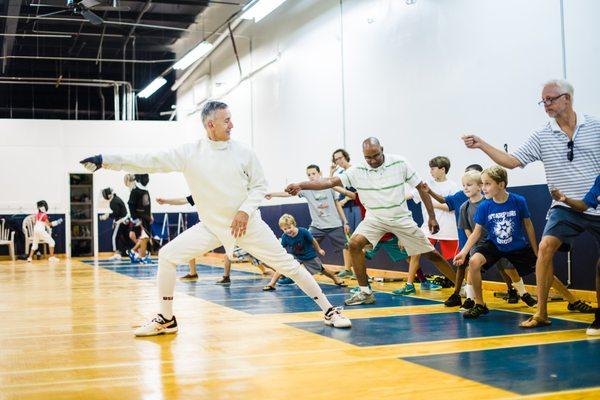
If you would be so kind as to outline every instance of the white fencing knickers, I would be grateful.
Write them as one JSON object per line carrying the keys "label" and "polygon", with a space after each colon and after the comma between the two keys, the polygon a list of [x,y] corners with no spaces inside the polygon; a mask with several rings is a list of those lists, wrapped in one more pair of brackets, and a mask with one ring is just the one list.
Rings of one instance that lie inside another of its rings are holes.
{"label": "white fencing knickers", "polygon": [[[323,311],[327,311],[332,306],[310,273],[297,262],[291,255],[287,253],[268,226],[260,217],[255,215],[249,219],[246,234],[236,240],[238,246],[282,274],[293,279],[300,288],[317,303]],[[160,313],[169,320],[173,315],[172,308],[173,295],[176,281],[176,266],[184,263],[220,246],[222,241],[201,222],[186,230],[159,250],[158,283],[160,306]]]}

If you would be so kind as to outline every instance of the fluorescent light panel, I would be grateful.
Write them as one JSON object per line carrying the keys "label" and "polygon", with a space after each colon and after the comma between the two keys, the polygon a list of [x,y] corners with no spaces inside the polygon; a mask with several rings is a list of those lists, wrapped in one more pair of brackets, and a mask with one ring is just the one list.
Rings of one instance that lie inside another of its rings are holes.
{"label": "fluorescent light panel", "polygon": [[149,97],[160,88],[167,83],[166,79],[162,77],[157,77],[156,79],[152,81],[149,85],[140,92],[139,91],[138,97],[143,98],[147,98]]}
{"label": "fluorescent light panel", "polygon": [[242,15],[242,19],[254,19],[254,22],[258,22],[265,17],[282,4],[286,0],[260,0],[256,3]]}
{"label": "fluorescent light panel", "polygon": [[213,45],[208,42],[204,41],[199,44],[192,50],[189,52],[181,59],[173,65],[173,68],[177,70],[182,70],[187,68],[205,55],[213,48]]}

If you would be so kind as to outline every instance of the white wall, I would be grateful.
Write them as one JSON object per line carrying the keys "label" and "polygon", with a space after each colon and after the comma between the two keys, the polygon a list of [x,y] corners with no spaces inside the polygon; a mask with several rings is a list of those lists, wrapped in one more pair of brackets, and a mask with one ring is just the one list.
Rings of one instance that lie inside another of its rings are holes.
{"label": "white wall", "polygon": [[[303,178],[305,165],[315,162],[327,170],[332,149],[345,146],[356,161],[361,159],[360,148],[362,140],[369,136],[379,136],[387,152],[401,154],[408,158],[423,176],[428,176],[427,160],[437,155],[448,155],[454,163],[449,177],[459,182],[461,169],[475,161],[487,166],[491,162],[482,153],[464,148],[459,138],[462,133],[476,133],[499,146],[506,144],[514,151],[535,128],[547,121],[543,109],[537,106],[542,84],[549,79],[566,77],[576,85],[575,102],[576,109],[600,116],[600,80],[596,79],[600,66],[600,28],[594,19],[600,12],[600,2],[593,0],[568,0],[561,11],[561,0],[419,0],[412,6],[401,0],[342,0],[300,0],[286,2],[258,24],[246,22],[237,29],[244,76],[275,60],[238,86],[239,76],[229,41],[225,41],[193,75],[190,82],[204,74],[212,82],[207,95],[230,102],[236,128],[234,134],[254,146],[262,161],[273,190],[281,190],[286,183]],[[509,173],[512,186],[545,183],[540,163]],[[215,85],[226,81],[232,91],[224,97]],[[191,89],[189,84],[181,87],[177,97],[183,100]],[[564,59],[560,14],[564,14],[565,42]],[[182,121],[197,117],[181,111],[178,116]]]}
{"label": "white wall", "polygon": [[[0,123],[2,138],[0,145],[0,157],[1,163],[0,186],[2,190],[0,198],[0,214],[27,213],[33,211],[37,200],[44,199],[48,201],[51,213],[65,213],[67,208],[68,172],[86,172],[78,161],[87,156],[98,154],[143,152],[156,151],[195,140],[201,132],[183,123],[156,121],[73,121],[51,120],[14,120],[2,119]],[[180,174],[151,174],[149,189],[153,197],[181,197],[189,194],[186,183]],[[123,184],[123,172],[101,170],[95,174],[95,200],[98,206],[102,206],[100,191],[107,186],[113,187],[119,195],[127,201],[128,191]],[[177,210],[153,203],[153,211]]]}

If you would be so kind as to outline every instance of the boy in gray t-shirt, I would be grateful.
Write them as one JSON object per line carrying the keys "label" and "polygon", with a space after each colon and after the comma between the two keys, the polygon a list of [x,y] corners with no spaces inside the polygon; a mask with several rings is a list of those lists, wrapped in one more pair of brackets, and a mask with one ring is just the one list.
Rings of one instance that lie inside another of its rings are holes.
{"label": "boy in gray t-shirt", "polygon": [[319,229],[342,228],[342,221],[337,209],[337,193],[332,190],[334,189],[326,189],[324,190],[303,190],[298,193],[298,197],[304,198],[307,200],[312,221],[311,226]]}
{"label": "boy in gray t-shirt", "polygon": [[[458,227],[464,230],[468,238],[475,228],[474,216],[478,208],[485,200],[481,192],[481,174],[477,171],[468,171],[463,177],[463,188],[468,200],[460,206]],[[527,305],[532,306],[538,303],[526,292],[522,279],[512,265],[505,259],[500,259],[495,265],[499,271],[508,288],[508,297],[507,299],[509,303],[517,303],[520,296]],[[467,310],[474,306],[473,294],[470,282],[470,278],[467,278],[467,300],[463,303],[462,310]],[[485,242],[487,238],[487,233],[485,231],[478,243],[469,251],[469,256],[473,255],[479,246]],[[465,263],[468,263],[468,259]]]}

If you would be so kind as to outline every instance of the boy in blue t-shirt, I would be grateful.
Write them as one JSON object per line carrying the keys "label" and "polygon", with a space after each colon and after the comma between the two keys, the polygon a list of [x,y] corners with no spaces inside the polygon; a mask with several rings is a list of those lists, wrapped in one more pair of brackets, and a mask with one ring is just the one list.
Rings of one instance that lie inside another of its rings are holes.
{"label": "boy in blue t-shirt", "polygon": [[[483,300],[482,288],[481,269],[485,270],[492,266],[501,258],[505,258],[513,264],[521,277],[534,273],[538,249],[534,230],[525,198],[521,196],[506,191],[507,181],[507,173],[505,169],[499,166],[493,166],[483,171],[481,177],[483,185],[483,191],[486,198],[477,209],[474,219],[476,224],[473,232],[463,248],[454,260],[454,265],[462,265],[468,257],[470,251],[483,235],[483,227],[488,232],[488,238],[474,249],[474,253],[470,258],[468,263],[470,278],[473,286],[475,301],[475,306],[465,312],[462,317],[469,319],[476,318],[489,312]],[[567,299],[575,299],[555,276],[552,286]],[[538,320],[537,326],[550,325],[550,320]]]}
{"label": "boy in blue t-shirt", "polygon": [[[584,212],[590,208],[594,209],[599,207],[600,201],[600,175],[596,178],[592,187],[582,200],[577,200],[569,198],[562,193],[559,189],[553,189],[551,192],[552,197],[557,201],[565,203],[573,209],[580,212]],[[600,309],[597,308],[595,312],[595,319],[585,332],[589,335],[597,336],[600,335]],[[589,229],[595,233],[596,238],[600,237],[600,218],[594,218],[593,216],[589,216]],[[600,305],[600,257],[597,262],[596,279],[596,294],[598,307]]]}
{"label": "boy in blue t-shirt", "polygon": [[[429,194],[437,201],[447,206],[449,211],[454,211],[457,224],[459,243],[459,251],[463,248],[467,241],[467,236],[464,229],[460,228],[460,212],[461,206],[467,202],[468,198],[463,189],[455,194],[443,197],[434,192],[429,189]],[[466,276],[467,262],[462,265],[457,265],[455,290],[452,295],[443,303],[448,307],[462,306],[461,297],[460,293],[462,288],[462,284]],[[518,291],[513,288],[511,277],[507,274],[506,269],[512,269],[512,266],[505,260],[499,260],[497,266],[501,276],[507,285],[508,295],[506,299],[509,303],[517,303],[519,299]],[[471,171],[483,172],[483,168],[478,164],[472,164],[465,168],[465,174]],[[467,292],[467,298],[470,296]]]}
{"label": "boy in blue t-shirt", "polygon": [[[343,287],[347,286],[333,271],[326,268],[317,256],[317,252],[321,255],[325,255],[325,251],[320,247],[318,242],[312,235],[309,230],[302,227],[298,228],[295,218],[289,214],[283,214],[279,220],[279,225],[284,233],[281,238],[281,245],[285,248],[313,275],[321,273],[333,280],[336,285]],[[262,289],[265,291],[271,291],[276,290],[275,286],[277,282],[282,275],[276,272],[273,276],[269,284]]]}

